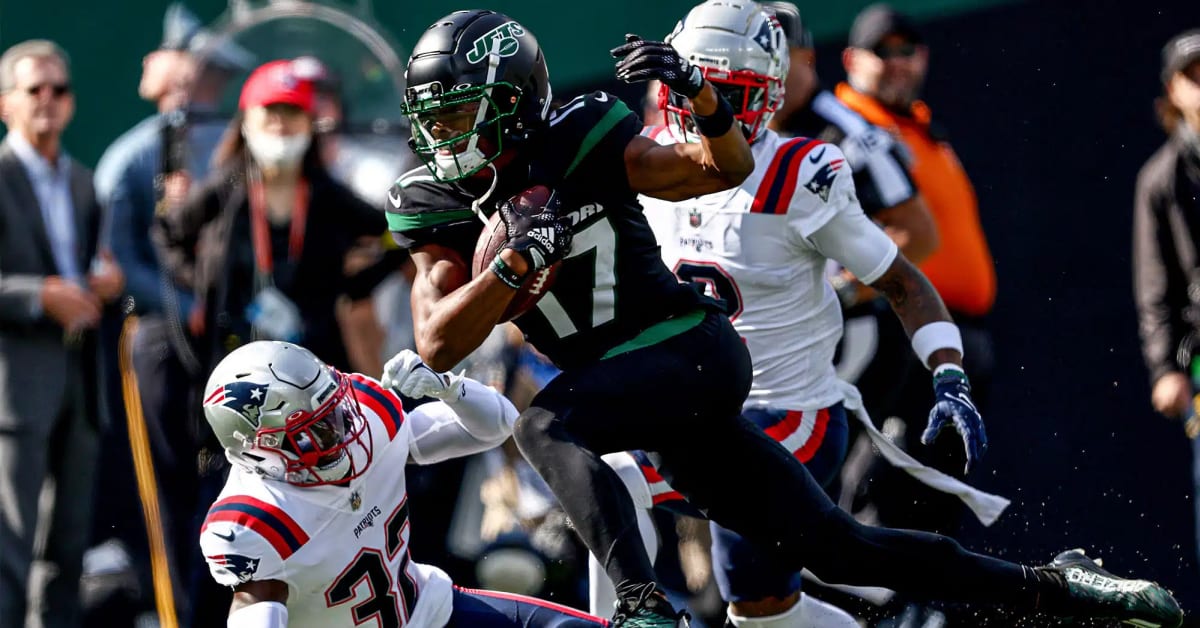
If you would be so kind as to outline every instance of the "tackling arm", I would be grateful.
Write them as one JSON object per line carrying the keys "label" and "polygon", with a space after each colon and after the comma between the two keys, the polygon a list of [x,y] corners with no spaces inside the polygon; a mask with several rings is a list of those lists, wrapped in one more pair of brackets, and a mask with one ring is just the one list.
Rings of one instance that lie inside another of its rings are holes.
{"label": "tackling arm", "polygon": [[468,455],[493,448],[510,437],[518,413],[511,403],[496,390],[460,375],[436,371],[423,362],[420,356],[409,350],[404,350],[387,362],[380,382],[383,386],[411,399],[433,398],[440,401],[420,405],[408,414],[411,429],[410,456],[413,461],[425,464]]}
{"label": "tackling arm", "polygon": [[495,390],[469,379],[462,379],[462,393],[442,401],[423,404],[408,415],[412,425],[412,440],[410,446],[410,458],[418,464],[430,464],[485,451],[500,445],[510,436],[518,414],[514,406]]}

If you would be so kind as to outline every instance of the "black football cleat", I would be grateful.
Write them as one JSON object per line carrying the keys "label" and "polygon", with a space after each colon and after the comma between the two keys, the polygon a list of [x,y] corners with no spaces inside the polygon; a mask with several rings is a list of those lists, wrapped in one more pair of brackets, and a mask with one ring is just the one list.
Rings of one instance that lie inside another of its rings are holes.
{"label": "black football cleat", "polygon": [[1177,602],[1169,591],[1155,582],[1117,577],[1101,568],[1099,561],[1087,557],[1081,548],[1060,553],[1050,564],[1037,569],[1058,573],[1067,584],[1071,607],[1079,609],[1075,616],[1116,618],[1126,624],[1146,628],[1175,628],[1182,625],[1183,613]]}

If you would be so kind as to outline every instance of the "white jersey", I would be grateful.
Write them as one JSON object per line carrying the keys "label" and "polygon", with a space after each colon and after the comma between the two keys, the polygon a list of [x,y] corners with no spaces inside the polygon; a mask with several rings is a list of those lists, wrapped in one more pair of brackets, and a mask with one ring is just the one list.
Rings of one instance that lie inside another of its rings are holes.
{"label": "white jersey", "polygon": [[349,375],[370,429],[371,462],[365,472],[346,486],[299,487],[280,481],[267,480],[235,465],[221,494],[211,508],[202,527],[200,544],[215,580],[232,587],[250,580],[280,580],[288,585],[289,627],[350,628],[370,621],[373,615],[382,626],[439,627],[448,623],[452,610],[452,581],[438,568],[410,561],[408,509],[404,468],[412,452],[413,422],[423,420],[422,412],[450,412],[445,403],[430,403],[404,415],[399,398],[365,375]]}
{"label": "white jersey", "polygon": [[[708,294],[724,301],[736,331],[744,338],[753,360],[753,383],[746,405],[802,410],[818,410],[841,400],[832,359],[843,328],[839,301],[825,277],[827,258],[856,257],[855,246],[844,245],[844,234],[822,252],[814,236],[837,218],[847,231],[869,235],[870,255],[852,261],[838,259],[868,284],[878,278],[896,257],[896,246],[865,218],[856,196],[850,170],[839,147],[806,138],[785,139],[770,130],[763,131],[752,146],[755,171],[737,188],[678,202],[639,197],[667,264],[684,281],[700,283]],[[647,128],[646,134],[664,145],[676,141],[664,127]]]}

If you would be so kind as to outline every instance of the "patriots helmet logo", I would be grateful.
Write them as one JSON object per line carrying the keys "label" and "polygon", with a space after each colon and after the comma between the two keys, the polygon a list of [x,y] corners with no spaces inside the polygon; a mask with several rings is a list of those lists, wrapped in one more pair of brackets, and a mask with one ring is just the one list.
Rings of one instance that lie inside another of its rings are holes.
{"label": "patriots helmet logo", "polygon": [[261,561],[261,558],[250,557],[234,554],[220,554],[222,555],[209,556],[205,557],[212,563],[220,567],[237,578],[240,583],[249,581],[257,569]]}
{"label": "patriots helmet logo", "polygon": [[805,188],[810,192],[820,197],[826,203],[830,194],[836,171],[840,168],[841,160],[836,160],[829,163],[823,164],[805,185]]}
{"label": "patriots helmet logo", "polygon": [[224,385],[211,392],[205,400],[205,406],[219,404],[228,407],[238,412],[257,428],[259,424],[262,407],[266,400],[268,385],[247,381],[236,381]]}

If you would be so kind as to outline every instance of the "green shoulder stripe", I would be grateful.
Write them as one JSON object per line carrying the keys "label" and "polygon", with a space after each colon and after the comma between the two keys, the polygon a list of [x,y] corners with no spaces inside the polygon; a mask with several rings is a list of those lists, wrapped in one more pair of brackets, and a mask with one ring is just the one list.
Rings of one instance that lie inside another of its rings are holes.
{"label": "green shoulder stripe", "polygon": [[587,134],[581,143],[578,153],[565,172],[564,177],[569,176],[588,154],[592,148],[627,115],[631,113],[628,107],[621,100],[616,100],[613,105]]}
{"label": "green shoulder stripe", "polygon": [[466,210],[425,213],[414,215],[407,215],[390,212],[386,213],[389,231],[402,232],[473,218],[475,213],[467,208]]}

